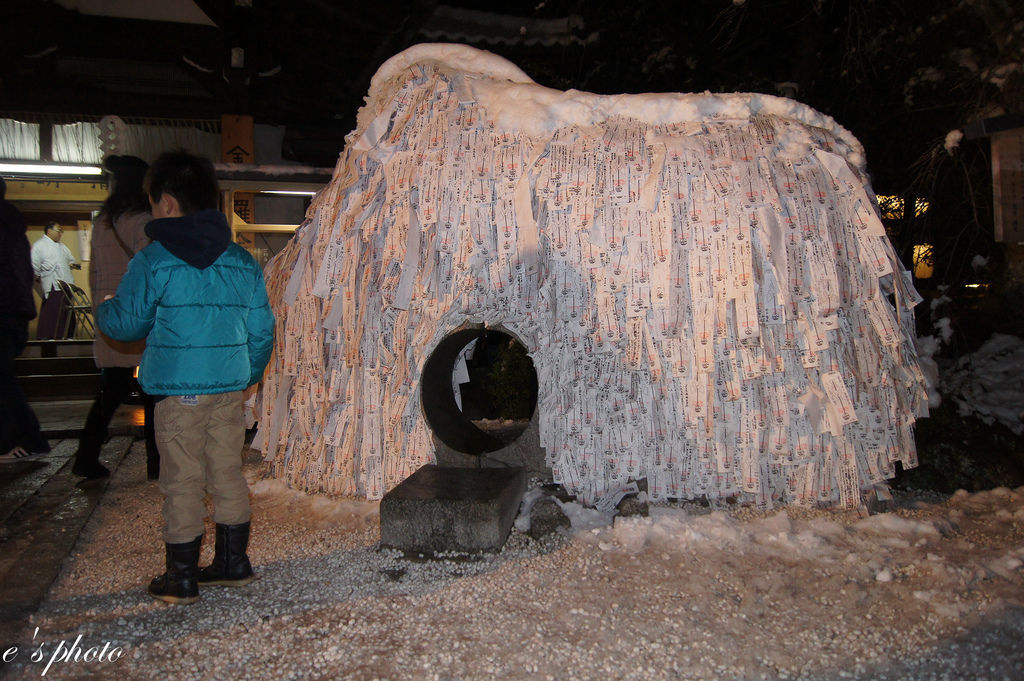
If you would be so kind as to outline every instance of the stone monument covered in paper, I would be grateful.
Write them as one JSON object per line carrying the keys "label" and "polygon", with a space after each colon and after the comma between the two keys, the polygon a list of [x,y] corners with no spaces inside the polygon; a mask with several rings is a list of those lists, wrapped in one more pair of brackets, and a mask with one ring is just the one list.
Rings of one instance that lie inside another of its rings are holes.
{"label": "stone monument covered in paper", "polygon": [[274,353],[258,400],[258,443],[275,476],[306,492],[378,498],[435,456],[431,428],[424,418],[420,380],[425,361],[446,335],[473,325],[502,330],[525,345],[537,371],[539,437],[553,479],[584,503],[602,507],[645,480],[649,500],[732,498],[764,508],[780,504],[857,506],[863,493],[916,463],[912,424],[927,413],[926,389],[914,346],[913,306],[920,300],[884,232],[859,142],[834,120],[792,100],[759,94],[653,94],[606,96],[544,88],[503,58],[464,45],[418,45],[390,59],[378,71],[330,183],[313,200],[303,225],[265,272],[278,322]]}

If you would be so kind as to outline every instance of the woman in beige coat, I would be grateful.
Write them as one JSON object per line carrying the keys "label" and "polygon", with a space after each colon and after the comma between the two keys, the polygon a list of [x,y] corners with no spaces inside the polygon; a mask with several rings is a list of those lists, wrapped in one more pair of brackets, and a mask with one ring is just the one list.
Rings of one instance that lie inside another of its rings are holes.
{"label": "woman in beige coat", "polygon": [[[94,225],[91,243],[90,285],[94,309],[106,296],[114,294],[131,258],[150,242],[144,230],[151,218],[148,198],[143,187],[147,164],[134,156],[110,156],[104,162],[104,167],[112,173],[110,193]],[[150,479],[156,479],[159,471],[159,457],[153,434],[153,403],[150,397],[142,393],[133,377],[146,341],[128,343],[112,340],[97,331],[94,347],[94,360],[101,373],[100,390],[88,415],[75,458],[73,473],[89,478],[101,478],[109,475],[109,470],[99,462],[100,450],[107,437],[109,423],[118,406],[128,400],[133,392],[141,393],[145,410],[145,428],[147,455],[147,471]]]}

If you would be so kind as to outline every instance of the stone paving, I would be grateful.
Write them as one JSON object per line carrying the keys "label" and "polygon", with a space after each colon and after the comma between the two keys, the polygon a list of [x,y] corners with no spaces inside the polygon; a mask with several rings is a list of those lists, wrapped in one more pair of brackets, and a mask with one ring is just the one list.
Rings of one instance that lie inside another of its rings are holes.
{"label": "stone paving", "polygon": [[[13,639],[36,609],[58,573],[62,564],[106,489],[109,479],[89,480],[73,475],[71,469],[78,438],[91,401],[37,403],[33,405],[52,450],[49,454],[26,461],[0,465],[0,643]],[[119,465],[136,437],[141,437],[141,409],[129,405],[121,408],[115,415],[110,428],[111,436],[101,451],[101,462],[113,471]]]}

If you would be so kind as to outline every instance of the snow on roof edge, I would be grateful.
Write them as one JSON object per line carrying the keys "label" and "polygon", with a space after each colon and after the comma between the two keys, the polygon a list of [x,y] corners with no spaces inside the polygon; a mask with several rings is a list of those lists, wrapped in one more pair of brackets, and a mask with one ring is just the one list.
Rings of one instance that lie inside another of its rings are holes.
{"label": "snow on roof edge", "polygon": [[774,115],[826,130],[847,147],[846,159],[862,172],[866,166],[863,148],[855,136],[831,117],[795,100],[761,93],[653,93],[602,95],[576,90],[560,91],[537,84],[517,66],[496,54],[466,45],[449,43],[421,43],[413,46],[388,59],[373,76],[365,106],[360,109],[354,139],[368,126],[374,115],[370,103],[383,96],[391,96],[386,90],[394,86],[402,71],[417,63],[433,63],[452,78],[459,77],[499,128],[522,131],[532,137],[545,137],[558,128],[574,125],[586,127],[615,116],[630,118],[652,125],[680,123],[691,121],[746,120],[755,115]]}

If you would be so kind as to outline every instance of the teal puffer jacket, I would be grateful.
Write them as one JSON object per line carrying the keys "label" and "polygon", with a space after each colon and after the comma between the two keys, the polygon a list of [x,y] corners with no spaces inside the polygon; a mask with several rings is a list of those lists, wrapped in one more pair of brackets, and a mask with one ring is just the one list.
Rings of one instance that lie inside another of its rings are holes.
{"label": "teal puffer jacket", "polygon": [[147,393],[157,395],[211,394],[242,390],[260,380],[272,350],[274,318],[269,305],[262,270],[247,251],[233,243],[224,215],[209,209],[181,218],[167,218],[151,221],[146,230],[154,242],[134,256],[113,298],[102,303],[97,310],[97,325],[109,337],[124,341],[146,338],[147,344],[140,364],[139,383]]}

